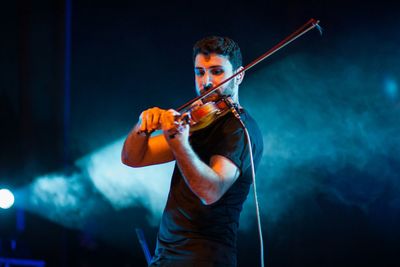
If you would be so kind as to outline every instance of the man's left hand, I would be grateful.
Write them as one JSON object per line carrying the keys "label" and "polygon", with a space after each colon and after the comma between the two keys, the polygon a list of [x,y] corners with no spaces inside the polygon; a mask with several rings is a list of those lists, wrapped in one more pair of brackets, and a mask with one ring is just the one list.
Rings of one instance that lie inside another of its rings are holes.
{"label": "man's left hand", "polygon": [[189,131],[190,126],[187,122],[181,121],[181,114],[175,110],[170,109],[163,114],[161,119],[162,123],[162,129],[165,137],[171,149],[174,150],[180,146],[184,145],[188,145]]}

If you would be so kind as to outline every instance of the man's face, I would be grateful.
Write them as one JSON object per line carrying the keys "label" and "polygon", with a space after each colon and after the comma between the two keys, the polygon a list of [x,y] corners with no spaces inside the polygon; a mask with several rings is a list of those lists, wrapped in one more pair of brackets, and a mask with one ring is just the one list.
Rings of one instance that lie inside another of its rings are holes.
{"label": "man's face", "polygon": [[[218,84],[227,78],[233,75],[233,69],[228,57],[213,53],[208,55],[200,54],[197,55],[194,62],[195,68],[195,81],[196,91],[198,95],[202,94],[205,91]],[[235,86],[233,79],[218,88],[219,93],[223,95],[233,95],[234,91],[237,90],[237,86]],[[213,99],[219,95],[213,94],[207,98],[208,101]]]}

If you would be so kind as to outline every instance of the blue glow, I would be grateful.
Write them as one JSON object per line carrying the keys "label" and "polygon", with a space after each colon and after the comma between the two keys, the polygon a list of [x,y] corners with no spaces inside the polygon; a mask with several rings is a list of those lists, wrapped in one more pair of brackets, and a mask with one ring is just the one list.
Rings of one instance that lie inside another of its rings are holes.
{"label": "blue glow", "polygon": [[25,229],[25,213],[23,209],[19,209],[17,210],[16,219],[16,227],[18,232],[23,232]]}
{"label": "blue glow", "polygon": [[[133,206],[144,206],[150,211],[149,224],[157,225],[166,201],[169,185],[174,163],[170,163],[142,168],[131,168],[121,164],[120,155],[123,142],[123,138],[80,159],[75,164],[81,171],[68,175],[61,173],[54,173],[36,177],[31,185],[20,190],[20,194],[25,196],[24,208],[32,211],[61,224],[73,228],[79,228],[83,226],[86,220],[95,213],[105,212],[102,202],[105,199],[117,210]],[[99,199],[99,193],[103,197]]]}
{"label": "blue glow", "polygon": [[384,90],[387,96],[392,100],[396,100],[398,96],[398,85],[396,80],[391,77],[386,77],[384,80]]}
{"label": "blue glow", "polygon": [[[368,75],[360,66],[341,64],[347,60],[338,58],[329,70],[323,68],[326,59],[315,58],[311,61],[308,56],[298,55],[276,63],[248,78],[246,82],[247,90],[241,101],[254,117],[263,131],[264,153],[257,174],[258,188],[261,214],[269,225],[277,224],[305,198],[322,192],[333,202],[367,211],[377,212],[372,204],[381,197],[391,203],[400,203],[398,191],[399,182],[396,164],[388,163],[387,159],[397,160],[400,156],[399,144],[400,110],[390,108],[385,101],[376,101],[376,92],[382,92],[382,80],[377,76]],[[142,207],[149,211],[146,218],[153,227],[158,224],[168,192],[173,163],[142,168],[130,168],[120,163],[120,155],[124,137],[76,161],[77,172],[71,174],[53,173],[35,178],[33,183],[19,192],[27,198],[23,208],[70,227],[81,228],[87,220],[99,214],[108,214],[107,206],[118,211],[130,207]],[[245,229],[254,222],[254,205],[250,194],[241,215],[240,229]],[[397,81],[393,78],[386,81],[385,89],[392,98],[397,97]],[[385,193],[389,185],[396,192],[391,195]]]}
{"label": "blue glow", "polygon": [[5,209],[11,208],[14,203],[14,196],[12,192],[10,190],[6,189],[0,189],[0,208]]}
{"label": "blue glow", "polygon": [[95,152],[84,158],[80,159],[76,164],[83,169],[85,169],[92,182],[95,186],[112,204],[116,209],[124,208],[134,204],[140,204],[150,209],[155,217],[159,217],[163,209],[169,188],[170,179],[173,171],[174,162],[158,165],[140,168],[134,168],[128,167],[122,164],[120,158],[121,150],[125,137]]}
{"label": "blue glow", "polygon": [[4,266],[9,266],[13,265],[18,266],[30,266],[39,267],[43,267],[46,265],[45,261],[37,260],[26,259],[8,258],[4,258],[0,257],[0,263],[5,264]]}

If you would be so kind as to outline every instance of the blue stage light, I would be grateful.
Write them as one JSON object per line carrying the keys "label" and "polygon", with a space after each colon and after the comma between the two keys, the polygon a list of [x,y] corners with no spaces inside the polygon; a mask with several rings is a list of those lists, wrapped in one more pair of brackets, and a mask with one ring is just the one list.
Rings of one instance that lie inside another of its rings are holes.
{"label": "blue stage light", "polygon": [[14,203],[14,196],[12,192],[10,190],[6,189],[0,189],[0,208],[5,209],[7,209],[11,207]]}

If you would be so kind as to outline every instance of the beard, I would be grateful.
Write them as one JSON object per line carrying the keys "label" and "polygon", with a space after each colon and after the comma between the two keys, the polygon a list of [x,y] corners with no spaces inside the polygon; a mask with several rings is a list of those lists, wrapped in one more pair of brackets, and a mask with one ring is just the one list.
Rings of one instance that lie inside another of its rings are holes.
{"label": "beard", "polygon": [[230,96],[234,95],[235,91],[235,87],[234,80],[232,79],[224,86],[226,87],[221,90],[220,89],[220,94],[226,96]]}
{"label": "beard", "polygon": [[[232,96],[236,93],[234,80],[233,79],[231,80],[225,84],[224,84],[222,89],[217,89],[215,92],[204,98],[203,99],[203,103],[209,102],[211,101],[215,101],[221,98],[221,96]],[[210,88],[206,88],[206,89],[210,89],[211,87]],[[204,93],[203,91],[202,95]]]}

